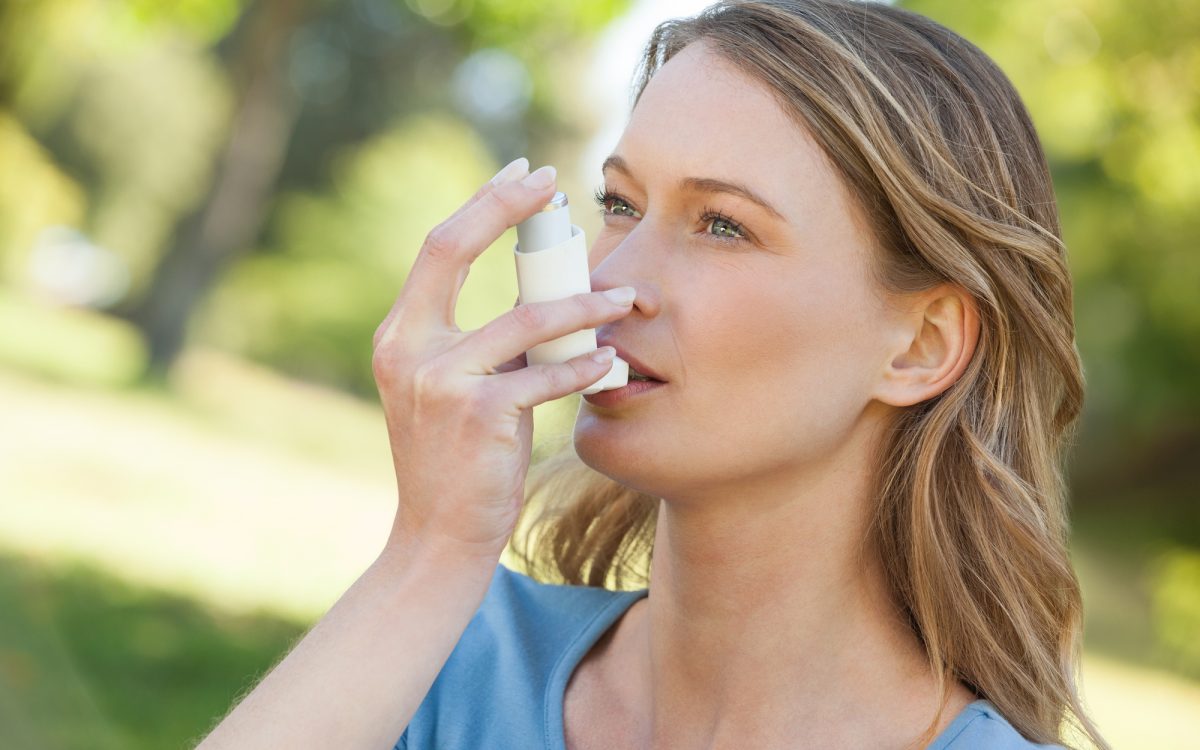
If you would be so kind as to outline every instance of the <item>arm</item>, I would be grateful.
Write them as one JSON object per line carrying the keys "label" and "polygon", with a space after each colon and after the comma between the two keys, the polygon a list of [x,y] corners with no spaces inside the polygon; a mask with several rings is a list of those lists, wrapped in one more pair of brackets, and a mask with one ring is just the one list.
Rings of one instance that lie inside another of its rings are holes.
{"label": "arm", "polygon": [[390,750],[412,718],[481,602],[526,501],[524,487],[531,455],[534,406],[581,391],[612,370],[612,347],[561,362],[529,365],[525,353],[540,344],[626,316],[632,310],[632,297],[590,291],[558,300],[522,304],[478,330],[464,332],[453,323],[455,300],[472,261],[507,229],[543,209],[553,194],[554,170],[548,166],[529,174],[523,157],[509,164],[452,216],[430,232],[395,304],[375,333],[372,363],[390,437],[399,498],[392,534],[380,556],[274,670],[219,724],[197,750],[325,748]]}
{"label": "arm", "polygon": [[427,553],[416,543],[397,548],[390,544],[302,640],[203,741],[196,750],[218,750],[250,748],[376,748],[390,750],[412,718],[483,599],[497,563],[486,558],[468,558]]}

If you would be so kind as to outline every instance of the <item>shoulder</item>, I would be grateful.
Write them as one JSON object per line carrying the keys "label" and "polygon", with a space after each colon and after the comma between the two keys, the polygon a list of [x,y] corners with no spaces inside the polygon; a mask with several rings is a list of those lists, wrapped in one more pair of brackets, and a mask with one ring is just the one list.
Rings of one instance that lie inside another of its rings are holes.
{"label": "shoulder", "polygon": [[601,588],[543,583],[498,563],[481,605],[469,623],[439,676],[439,680],[452,678],[460,671],[475,673],[485,664],[498,676],[520,673],[524,679],[549,670],[561,655],[568,642],[586,629],[589,623],[621,594]]}
{"label": "shoulder", "polygon": [[479,612],[489,618],[519,622],[544,627],[548,626],[580,624],[587,620],[597,607],[602,607],[625,593],[597,587],[542,583],[520,572],[498,564]]}
{"label": "shoulder", "polygon": [[995,707],[991,702],[981,699],[970,703],[926,750],[1065,750],[1059,745],[1034,743],[1024,738]]}
{"label": "shoulder", "polygon": [[544,733],[543,716],[547,693],[565,660],[629,597],[628,593],[592,587],[544,583],[498,564],[482,601],[401,738],[398,748],[468,748],[510,746],[536,746]]}

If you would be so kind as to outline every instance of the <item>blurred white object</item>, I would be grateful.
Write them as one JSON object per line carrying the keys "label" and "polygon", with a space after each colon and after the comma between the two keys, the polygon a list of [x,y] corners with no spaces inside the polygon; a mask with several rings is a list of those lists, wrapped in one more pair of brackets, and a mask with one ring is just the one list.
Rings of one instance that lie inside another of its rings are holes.
{"label": "blurred white object", "polygon": [[50,226],[40,232],[31,251],[28,268],[29,279],[40,292],[63,304],[100,309],[106,308],[121,300],[129,289],[130,277],[128,267],[121,257],[109,250],[94,244],[81,232],[67,226]]}

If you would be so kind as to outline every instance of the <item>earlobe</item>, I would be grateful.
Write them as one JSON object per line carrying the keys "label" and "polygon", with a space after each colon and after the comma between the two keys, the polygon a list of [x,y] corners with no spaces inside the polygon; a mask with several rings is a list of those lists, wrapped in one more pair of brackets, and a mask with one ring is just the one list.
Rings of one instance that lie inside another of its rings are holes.
{"label": "earlobe", "polygon": [[901,350],[892,352],[882,374],[877,399],[895,406],[909,406],[936,397],[957,382],[969,364],[978,343],[980,322],[975,301],[962,287],[950,284],[943,284],[918,298],[919,303],[902,322]]}

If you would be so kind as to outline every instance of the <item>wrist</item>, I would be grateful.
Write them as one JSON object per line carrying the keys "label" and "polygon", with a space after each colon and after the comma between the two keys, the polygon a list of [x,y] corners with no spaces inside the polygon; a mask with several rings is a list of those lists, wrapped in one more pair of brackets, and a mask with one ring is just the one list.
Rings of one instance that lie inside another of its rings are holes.
{"label": "wrist", "polygon": [[378,556],[377,562],[382,566],[399,570],[410,569],[436,571],[442,574],[453,573],[473,574],[490,577],[498,564],[503,551],[503,546],[497,549],[494,545],[473,545],[450,540],[436,540],[414,535],[392,533]]}

